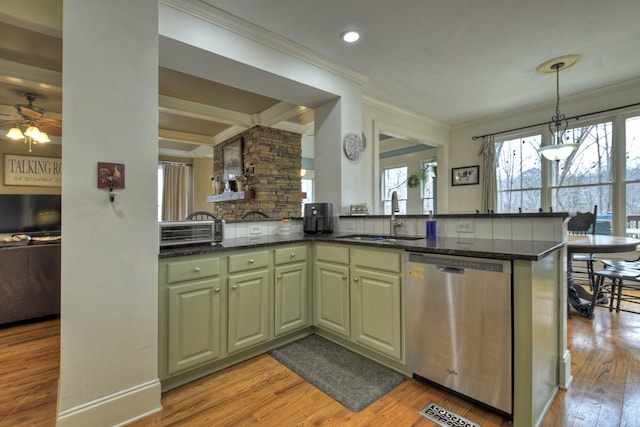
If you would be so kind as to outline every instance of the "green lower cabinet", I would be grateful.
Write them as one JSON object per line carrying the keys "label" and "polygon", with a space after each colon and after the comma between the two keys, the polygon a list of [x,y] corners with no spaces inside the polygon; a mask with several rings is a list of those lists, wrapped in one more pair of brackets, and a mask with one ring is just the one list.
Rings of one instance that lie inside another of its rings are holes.
{"label": "green lower cabinet", "polygon": [[168,375],[217,359],[221,354],[221,281],[218,277],[212,279],[188,282],[187,284],[168,287]]}
{"label": "green lower cabinet", "polygon": [[260,343],[265,342],[269,339],[269,272],[266,268],[228,276],[228,342],[227,352],[231,353],[239,351]]}
{"label": "green lower cabinet", "polygon": [[307,266],[306,262],[286,265],[276,267],[274,271],[275,281],[275,303],[274,307],[275,323],[275,328],[274,333],[276,337],[290,332],[308,325],[308,316],[307,273]]}
{"label": "green lower cabinet", "polygon": [[398,274],[391,274],[354,267],[352,275],[351,304],[352,322],[352,339],[358,343],[368,347],[378,352],[394,358],[400,360],[402,356],[401,348],[401,333],[402,329],[401,320],[401,281]]}
{"label": "green lower cabinet", "polygon": [[351,327],[350,323],[349,272],[349,266],[345,265],[322,262],[316,262],[314,273],[314,324],[318,326],[345,337],[349,338]]}

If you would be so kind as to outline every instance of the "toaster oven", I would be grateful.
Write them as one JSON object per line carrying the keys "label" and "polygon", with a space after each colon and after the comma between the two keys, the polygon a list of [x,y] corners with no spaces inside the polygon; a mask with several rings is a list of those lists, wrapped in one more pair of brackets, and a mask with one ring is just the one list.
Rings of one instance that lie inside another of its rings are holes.
{"label": "toaster oven", "polygon": [[159,237],[160,247],[183,245],[188,245],[214,243],[222,243],[224,235],[223,229],[224,227],[224,221],[219,219],[212,220],[165,221],[159,223]]}

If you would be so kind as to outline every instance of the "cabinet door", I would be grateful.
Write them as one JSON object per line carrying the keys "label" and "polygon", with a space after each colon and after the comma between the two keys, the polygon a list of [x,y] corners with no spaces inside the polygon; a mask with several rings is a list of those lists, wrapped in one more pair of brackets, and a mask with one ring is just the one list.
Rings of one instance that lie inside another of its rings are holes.
{"label": "cabinet door", "polygon": [[389,274],[371,270],[354,268],[352,282],[353,339],[357,342],[385,355],[391,356],[398,360],[402,358],[401,345],[401,337],[402,333],[401,324],[400,277],[396,274]]}
{"label": "cabinet door", "polygon": [[269,311],[269,270],[258,270],[245,273],[236,274],[229,276],[228,319],[228,353],[235,352],[266,341],[269,337],[268,315]]}
{"label": "cabinet door", "polygon": [[316,262],[314,273],[314,325],[318,326],[347,337],[350,337],[349,277],[349,266],[322,262]]}
{"label": "cabinet door", "polygon": [[171,374],[220,357],[221,303],[220,291],[221,281],[218,277],[206,280],[192,282],[182,285],[168,287],[168,373]]}
{"label": "cabinet door", "polygon": [[293,330],[307,326],[308,322],[307,274],[307,266],[305,262],[276,267],[275,271],[275,337],[289,332]]}

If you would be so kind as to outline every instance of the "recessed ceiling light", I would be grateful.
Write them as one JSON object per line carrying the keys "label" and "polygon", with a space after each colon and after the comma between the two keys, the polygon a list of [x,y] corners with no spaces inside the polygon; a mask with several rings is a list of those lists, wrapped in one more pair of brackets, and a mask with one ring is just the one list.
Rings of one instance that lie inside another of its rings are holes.
{"label": "recessed ceiling light", "polygon": [[342,40],[348,43],[352,43],[357,41],[360,37],[360,35],[357,31],[350,30],[350,31],[343,32],[341,36]]}

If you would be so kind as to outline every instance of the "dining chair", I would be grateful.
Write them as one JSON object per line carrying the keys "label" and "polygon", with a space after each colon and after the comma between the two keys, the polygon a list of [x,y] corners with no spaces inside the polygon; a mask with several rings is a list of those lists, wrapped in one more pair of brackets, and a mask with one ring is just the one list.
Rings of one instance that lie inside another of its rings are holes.
{"label": "dining chair", "polygon": [[261,211],[257,210],[252,210],[242,215],[241,219],[254,219],[269,218],[269,216],[265,213]]}
{"label": "dining chair", "polygon": [[[573,254],[571,258],[571,279],[572,283],[585,283],[593,290],[595,278],[594,277],[594,263],[598,260],[593,253],[588,254]],[[596,234],[596,226],[598,206],[595,204],[593,212],[579,212],[570,218],[567,225],[567,230],[569,234],[580,235]]]}
{"label": "dining chair", "polygon": [[214,214],[210,212],[206,211],[197,211],[190,214],[186,217],[186,220],[205,220],[218,219],[218,217]]}
{"label": "dining chair", "polygon": [[[619,269],[610,267],[594,272],[595,279],[594,292],[609,294],[609,311],[613,310],[615,300],[615,308],[616,312],[623,311],[640,314],[639,311],[630,310],[629,305],[621,306],[621,302],[627,302],[633,304],[640,304],[640,269]],[[596,302],[592,301],[592,308]],[[609,278],[609,282],[605,281]]]}

